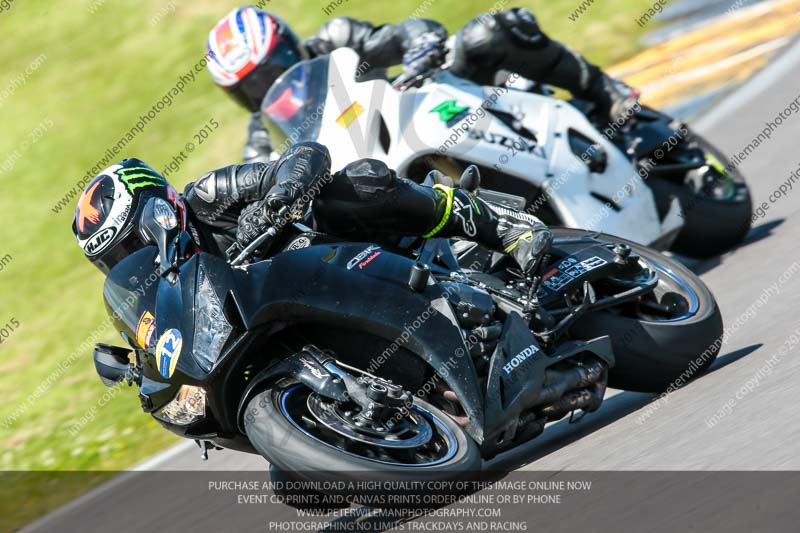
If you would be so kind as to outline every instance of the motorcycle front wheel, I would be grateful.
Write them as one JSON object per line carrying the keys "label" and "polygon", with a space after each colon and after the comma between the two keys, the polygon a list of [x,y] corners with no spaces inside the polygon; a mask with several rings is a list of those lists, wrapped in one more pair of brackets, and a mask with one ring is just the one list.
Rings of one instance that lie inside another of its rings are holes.
{"label": "motorcycle front wheel", "polygon": [[[306,386],[291,379],[284,379],[256,396],[249,402],[244,421],[246,434],[257,451],[275,467],[292,479],[315,483],[329,481],[358,483],[362,481],[445,482],[469,478],[481,470],[481,457],[476,443],[453,419],[429,403],[417,398],[402,424],[404,430],[382,435],[348,424],[347,419],[329,405],[322,410],[318,406],[327,401]],[[362,493],[355,491],[356,500]]]}

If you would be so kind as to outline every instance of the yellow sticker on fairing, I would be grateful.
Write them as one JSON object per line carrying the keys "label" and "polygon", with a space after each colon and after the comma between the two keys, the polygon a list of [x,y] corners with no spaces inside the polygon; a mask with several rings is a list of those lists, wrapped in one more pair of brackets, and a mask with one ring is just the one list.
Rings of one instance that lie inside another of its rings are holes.
{"label": "yellow sticker on fairing", "polygon": [[179,330],[175,329],[169,329],[159,339],[156,350],[156,362],[159,373],[163,378],[167,379],[171,378],[174,373],[180,354],[182,346],[182,336]]}
{"label": "yellow sticker on fairing", "polygon": [[148,311],[144,311],[137,324],[136,331],[136,340],[138,345],[142,348],[146,349],[150,343],[156,327],[154,315]]}
{"label": "yellow sticker on fairing", "polygon": [[354,103],[344,110],[341,114],[336,120],[336,122],[345,128],[347,128],[356,120],[359,115],[363,113],[364,109],[358,102],[354,102]]}

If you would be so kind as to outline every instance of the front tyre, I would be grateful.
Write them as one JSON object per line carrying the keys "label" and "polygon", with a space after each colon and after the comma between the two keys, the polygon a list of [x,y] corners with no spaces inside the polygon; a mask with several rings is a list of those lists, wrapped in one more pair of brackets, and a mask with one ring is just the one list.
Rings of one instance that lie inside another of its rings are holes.
{"label": "front tyre", "polygon": [[320,397],[302,384],[286,379],[257,395],[249,402],[244,422],[246,434],[255,448],[273,465],[293,478],[311,481],[362,481],[371,479],[401,481],[448,481],[461,479],[480,470],[481,460],[477,445],[454,420],[429,403],[415,397],[405,432],[377,437],[342,423],[346,416],[327,419],[319,413]]}

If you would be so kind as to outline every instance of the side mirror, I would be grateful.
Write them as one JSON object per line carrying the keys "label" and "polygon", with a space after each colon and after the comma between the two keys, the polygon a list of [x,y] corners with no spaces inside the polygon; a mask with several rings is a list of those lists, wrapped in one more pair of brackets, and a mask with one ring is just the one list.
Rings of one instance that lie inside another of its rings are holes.
{"label": "side mirror", "polygon": [[159,274],[163,276],[172,270],[175,253],[174,247],[170,248],[171,244],[180,231],[178,220],[173,207],[168,202],[161,198],[153,197],[148,200],[143,210],[139,224],[140,233],[146,242],[158,246],[160,263],[159,268]]}
{"label": "side mirror", "polygon": [[93,356],[96,370],[102,382],[108,387],[112,387],[126,379],[132,366],[129,361],[130,350],[105,344],[98,343],[94,349]]}

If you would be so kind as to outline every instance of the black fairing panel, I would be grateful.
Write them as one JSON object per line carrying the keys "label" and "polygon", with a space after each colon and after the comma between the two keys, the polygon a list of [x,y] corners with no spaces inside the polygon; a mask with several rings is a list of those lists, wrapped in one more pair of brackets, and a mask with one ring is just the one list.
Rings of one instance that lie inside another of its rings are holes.
{"label": "black fairing panel", "polygon": [[613,368],[615,360],[609,337],[598,338],[588,342],[572,341],[561,344],[555,352],[547,354],[542,351],[536,339],[518,313],[511,313],[505,323],[501,341],[496,348],[491,361],[486,388],[485,413],[486,424],[482,452],[487,457],[493,456],[505,447],[522,428],[518,427],[520,415],[537,403],[544,385],[547,368],[563,360],[585,352],[591,353]]}
{"label": "black fairing panel", "polygon": [[452,310],[442,289],[431,282],[421,294],[408,288],[409,273],[414,262],[410,259],[369,244],[344,243],[319,245],[284,253],[242,269],[235,269],[234,298],[248,331],[273,321],[310,321],[366,331],[391,341],[398,339],[408,325],[413,327],[412,335],[402,346],[417,354],[441,375],[460,400],[469,418],[467,429],[478,442],[482,441],[483,414],[482,397],[476,373]]}
{"label": "black fairing panel", "polygon": [[663,148],[664,142],[679,133],[669,125],[671,121],[668,117],[663,116],[653,117],[648,116],[649,120],[640,120],[636,122],[631,133],[631,138],[637,138],[640,140],[635,149],[634,158],[641,158],[646,157],[653,153],[657,148]]}
{"label": "black fairing panel", "polygon": [[[104,298],[107,309],[118,330],[127,336],[132,346],[142,348],[136,344],[136,330],[139,319],[146,310],[155,316],[157,326],[152,338],[149,350],[141,352],[142,374],[141,394],[148,398],[146,410],[151,411],[163,406],[173,398],[181,384],[202,382],[207,375],[197,364],[192,355],[194,315],[194,305],[185,304],[194,301],[198,262],[197,255],[181,266],[180,275],[174,283],[170,283],[155,272],[154,264],[158,253],[156,247],[149,246],[132,254],[115,266],[109,273],[104,285]],[[168,379],[160,375],[155,355],[155,346],[159,338],[167,331],[174,328],[180,331],[183,343],[173,377]]]}
{"label": "black fairing panel", "polygon": [[132,254],[112,268],[106,278],[103,289],[104,302],[108,313],[113,319],[116,329],[124,334],[133,342],[136,336],[135,331],[140,317],[146,311],[154,313],[159,278],[154,269],[154,263],[157,252],[156,247],[146,247]]}

